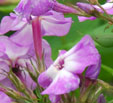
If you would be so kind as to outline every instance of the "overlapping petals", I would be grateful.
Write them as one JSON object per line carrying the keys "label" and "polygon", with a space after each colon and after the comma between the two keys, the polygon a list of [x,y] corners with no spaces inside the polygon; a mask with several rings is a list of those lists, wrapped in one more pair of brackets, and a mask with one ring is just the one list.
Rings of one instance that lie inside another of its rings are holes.
{"label": "overlapping petals", "polygon": [[9,31],[13,31],[18,30],[24,26],[25,22],[25,21],[20,19],[22,18],[13,13],[10,13],[10,16],[7,16],[3,17],[2,21],[1,19],[0,30],[0,34],[4,34],[8,32]]}
{"label": "overlapping petals", "polygon": [[46,90],[41,93],[44,94],[53,94],[58,95],[68,93],[71,91],[72,91],[78,88],[79,86],[80,81],[78,76],[77,75],[73,75],[73,74],[63,69],[64,70],[59,71],[59,73],[57,73],[55,78],[54,79],[54,80]]}
{"label": "overlapping petals", "polygon": [[45,15],[48,11],[53,10],[58,12],[67,13],[73,13],[78,14],[79,12],[78,10],[74,9],[71,7],[64,5],[60,3],[55,0],[21,0],[17,7],[16,6],[15,12],[23,17],[27,18],[27,20],[30,20],[30,17],[31,15],[36,16],[40,16]]}
{"label": "overlapping petals", "polygon": [[44,14],[53,8],[55,0],[21,0],[17,7],[16,7],[15,11],[23,15],[24,17],[29,18],[31,14],[32,15],[35,16],[39,16]]}
{"label": "overlapping petals", "polygon": [[99,62],[97,64],[89,66],[85,74],[85,78],[86,77],[90,79],[95,80],[97,79],[100,72],[101,66],[101,59],[99,59]]}
{"label": "overlapping petals", "polygon": [[[25,83],[28,88],[35,89],[36,87],[36,85],[27,72],[24,67],[25,67],[27,62],[31,63],[30,62],[30,59],[35,58],[36,61],[36,59],[33,43],[32,38],[30,38],[27,40],[29,45],[26,45],[26,42],[22,44],[21,41],[15,41],[17,42],[12,41],[12,36],[10,37],[5,36],[1,36],[0,39],[0,46],[1,44],[0,53],[1,51],[0,60],[0,68],[1,66],[0,71],[0,79],[2,83],[2,80],[7,79],[7,73],[5,73],[10,71],[10,66],[14,69],[18,69],[15,71],[19,71],[15,73],[17,74],[16,75],[21,79],[23,83]],[[51,49],[48,43],[46,42],[48,41],[43,40],[42,44],[43,46],[44,54],[45,64],[47,68],[52,62],[51,55]],[[19,36],[19,34],[17,37],[15,36],[16,39],[18,36],[19,40],[23,40],[23,38],[20,34],[20,38]],[[32,44],[31,42],[32,40]],[[36,62],[35,60],[34,62]]]}
{"label": "overlapping petals", "polygon": [[59,56],[53,64],[44,72],[39,76],[38,81],[40,85],[44,88],[47,88],[41,93],[43,94],[47,94],[56,96],[67,93],[76,89],[79,87],[80,80],[78,76],[78,74],[80,74],[84,71],[86,67],[97,64],[99,61],[100,56],[93,42],[93,41],[89,35],[86,35],[80,42],[71,49],[70,50],[66,52],[67,51],[61,51]]}
{"label": "overlapping petals", "polygon": [[[45,35],[50,36],[62,36],[66,35],[69,31],[72,23],[72,19],[70,18],[65,18],[63,14],[62,13],[58,13],[54,11],[49,11],[48,13],[43,16],[38,17],[40,18],[40,19],[42,31],[42,35],[47,36]],[[32,27],[27,21],[25,18],[23,19],[14,14],[11,14],[13,15],[4,17],[1,22],[0,30],[0,34],[2,34],[6,33],[11,30],[12,31],[14,31],[19,30],[14,34],[17,35],[18,35],[18,33],[22,35],[20,36],[24,36],[22,37],[27,36],[24,34],[31,35],[31,36],[28,36],[31,38],[32,37]],[[13,17],[11,16],[14,15],[16,17]],[[16,40],[14,39],[15,41],[19,41],[16,39]],[[35,18],[34,16],[33,18]],[[63,30],[64,29],[66,30]]]}
{"label": "overlapping petals", "polygon": [[[1,49],[0,51],[2,51],[3,55],[1,55],[0,60],[0,68],[1,66],[0,71],[1,73],[0,76],[1,83],[2,81],[3,80],[7,78],[7,73],[5,73],[10,71],[10,67],[15,68],[13,69],[17,69],[17,72],[19,68],[16,67],[16,65],[19,65],[18,60],[23,58],[24,60],[24,57],[29,56],[26,54],[28,54],[30,47],[31,46],[20,46],[20,45],[15,43],[11,41],[9,37],[3,36],[1,36],[0,39],[0,45],[1,45],[5,48],[0,48]],[[18,75],[16,73],[17,77],[19,75],[20,76],[25,79],[25,77],[21,75],[21,73],[20,71]],[[19,77],[20,79],[22,78],[20,77]],[[26,75],[25,73],[24,75]],[[32,81],[33,83],[33,80]]]}
{"label": "overlapping petals", "polygon": [[70,18],[65,18],[63,14],[62,13],[58,13],[54,11],[50,11],[49,13],[48,11],[48,15],[50,12],[50,15],[44,16],[41,17],[42,21],[41,23],[42,25],[42,34],[46,36],[46,35],[49,36],[62,36],[66,35],[69,31],[72,23],[72,19]]}
{"label": "overlapping petals", "polygon": [[1,51],[4,49],[4,53],[3,51],[4,55],[5,55],[9,58],[8,59],[12,61],[12,62],[17,60],[18,59],[22,56],[26,55],[30,48],[28,47],[30,46],[21,46],[11,41],[9,37],[5,36],[1,36],[0,39],[0,46],[1,44],[4,48],[3,47]]}

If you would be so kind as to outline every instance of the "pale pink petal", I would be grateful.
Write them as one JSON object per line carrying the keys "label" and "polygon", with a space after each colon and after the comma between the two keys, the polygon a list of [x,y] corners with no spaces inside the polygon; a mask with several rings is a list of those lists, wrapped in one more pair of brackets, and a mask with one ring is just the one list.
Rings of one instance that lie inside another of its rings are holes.
{"label": "pale pink petal", "polygon": [[47,75],[46,72],[44,72],[40,74],[38,78],[38,83],[39,83],[41,87],[46,88],[49,86],[52,81],[52,78]]}
{"label": "pale pink petal", "polygon": [[55,12],[51,12],[53,13],[53,15],[47,16],[42,16],[42,22],[41,20],[42,27],[42,31],[43,35],[48,36],[62,36],[66,35],[69,31],[72,23],[72,19],[70,18],[65,18],[64,19],[63,14]]}
{"label": "pale pink petal", "polygon": [[10,70],[10,69],[7,63],[6,63],[2,61],[0,61],[0,81],[6,78],[8,74],[7,74]]}
{"label": "pale pink petal", "polygon": [[93,80],[97,79],[101,69],[101,57],[98,62],[97,63],[97,64],[89,66],[87,70],[86,69],[85,77],[90,78],[88,79],[93,79]]}
{"label": "pale pink petal", "polygon": [[70,50],[66,53],[64,55],[65,59],[64,62],[64,69],[74,73],[82,73],[87,66],[94,65],[99,61],[100,56],[96,48],[95,49],[94,43],[90,36],[86,35],[81,41]]}
{"label": "pale pink petal", "polygon": [[7,78],[6,78],[2,80],[0,80],[0,83],[5,86],[16,90],[16,89],[12,82],[10,82],[12,81]]}
{"label": "pale pink petal", "polygon": [[24,27],[12,35],[10,37],[11,40],[16,43],[20,45],[27,46],[25,45],[29,45],[33,43],[33,37],[32,30],[32,26],[30,24],[26,24]]}
{"label": "pale pink petal", "polygon": [[86,20],[95,20],[97,18],[95,17],[91,16],[93,17],[88,17],[78,16],[79,21],[82,22]]}
{"label": "pale pink petal", "polygon": [[23,81],[27,87],[28,88],[32,89],[32,90],[36,89],[37,85],[32,79],[28,73],[28,72],[24,70],[24,72],[23,70],[21,74],[24,81]]}
{"label": "pale pink petal", "polygon": [[42,44],[42,46],[44,54],[44,59],[46,68],[48,68],[53,62],[52,58],[51,57],[51,48],[49,44],[46,40],[43,39]]}
{"label": "pale pink petal", "polygon": [[0,39],[0,46],[2,42],[2,44],[3,44],[5,48],[5,52],[4,52],[7,56],[8,54],[8,57],[12,60],[14,60],[20,57],[21,56],[27,55],[25,54],[28,52],[29,48],[29,46],[21,46],[17,44],[16,44],[9,39],[9,38],[5,36],[1,36]]}
{"label": "pale pink petal", "polygon": [[60,50],[59,52],[59,56],[64,54],[68,51],[64,50]]}
{"label": "pale pink petal", "polygon": [[49,94],[58,95],[68,93],[71,91],[72,91],[78,88],[79,86],[80,81],[78,76],[77,75],[73,75],[73,74],[69,72],[64,70],[63,68],[61,71],[59,71],[58,75],[54,78],[53,82],[48,86],[49,87],[45,89],[42,93],[43,94]]}
{"label": "pale pink petal", "polygon": [[18,16],[16,16],[16,14],[11,13],[11,15],[9,16],[2,17],[4,18],[1,20],[0,29],[0,34],[4,34],[8,32],[9,31],[13,31],[21,29],[25,24],[25,22],[21,20],[22,19]]}
{"label": "pale pink petal", "polygon": [[61,103],[59,102],[60,100],[62,98],[58,95],[49,95],[49,100],[50,98],[51,103]]}

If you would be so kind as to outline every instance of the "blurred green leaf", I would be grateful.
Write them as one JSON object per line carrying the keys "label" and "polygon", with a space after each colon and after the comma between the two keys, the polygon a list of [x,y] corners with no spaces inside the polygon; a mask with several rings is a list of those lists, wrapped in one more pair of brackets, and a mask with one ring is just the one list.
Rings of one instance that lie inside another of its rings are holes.
{"label": "blurred green leaf", "polygon": [[13,5],[6,5],[2,6],[4,5],[0,6],[0,12],[2,12],[9,13],[13,11],[13,9],[17,6],[15,4]]}
{"label": "blurred green leaf", "polygon": [[113,34],[108,34],[104,33],[102,34],[95,34],[93,37],[94,40],[102,46],[107,47],[113,47]]}
{"label": "blurred green leaf", "polygon": [[112,33],[113,29],[113,26],[106,24],[94,30],[92,34],[93,39],[102,46],[107,47],[113,47],[113,31]]}

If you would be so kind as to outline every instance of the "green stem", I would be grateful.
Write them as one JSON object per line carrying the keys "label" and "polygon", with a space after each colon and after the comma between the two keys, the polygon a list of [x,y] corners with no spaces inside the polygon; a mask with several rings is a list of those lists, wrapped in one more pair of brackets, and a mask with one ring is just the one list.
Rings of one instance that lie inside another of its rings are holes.
{"label": "green stem", "polygon": [[103,19],[112,23],[113,23],[113,19],[106,16],[100,15],[101,16],[97,16]]}
{"label": "green stem", "polygon": [[102,67],[105,71],[109,72],[113,77],[113,69],[112,68],[107,66],[103,64],[101,64],[101,69]]}
{"label": "green stem", "polygon": [[105,11],[103,12],[107,15],[106,16],[102,16],[102,18],[111,22],[112,24],[113,22],[113,20],[103,7],[98,3],[97,2],[97,6],[103,11]]}
{"label": "green stem", "polygon": [[103,81],[98,79],[97,82],[97,83],[101,85],[105,91],[109,91],[109,92],[113,93],[113,86]]}
{"label": "green stem", "polygon": [[99,96],[102,92],[102,87],[97,85],[97,86],[93,88],[88,97],[87,102],[88,103],[95,103],[97,100]]}
{"label": "green stem", "polygon": [[110,18],[111,18],[104,8],[98,3],[97,4],[100,8],[101,9],[103,10],[107,17],[108,16]]}
{"label": "green stem", "polygon": [[80,102],[78,103],[86,103],[88,97],[90,93],[90,92],[94,86],[92,85],[88,87],[85,92],[81,93],[81,94],[78,101]]}

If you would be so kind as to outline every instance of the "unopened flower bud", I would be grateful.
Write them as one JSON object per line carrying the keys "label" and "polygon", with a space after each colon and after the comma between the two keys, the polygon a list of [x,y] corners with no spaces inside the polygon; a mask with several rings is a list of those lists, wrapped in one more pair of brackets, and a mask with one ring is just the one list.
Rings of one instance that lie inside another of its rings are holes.
{"label": "unopened flower bud", "polygon": [[81,9],[87,13],[88,14],[93,14],[96,10],[91,4],[78,2],[76,5]]}
{"label": "unopened flower bud", "polygon": [[103,94],[101,94],[98,99],[98,101],[97,99],[98,103],[106,103],[106,101]]}
{"label": "unopened flower bud", "polygon": [[69,13],[80,14],[80,12],[76,9],[69,6],[67,6],[63,4],[56,2],[54,4],[53,10],[58,11],[56,12]]}

